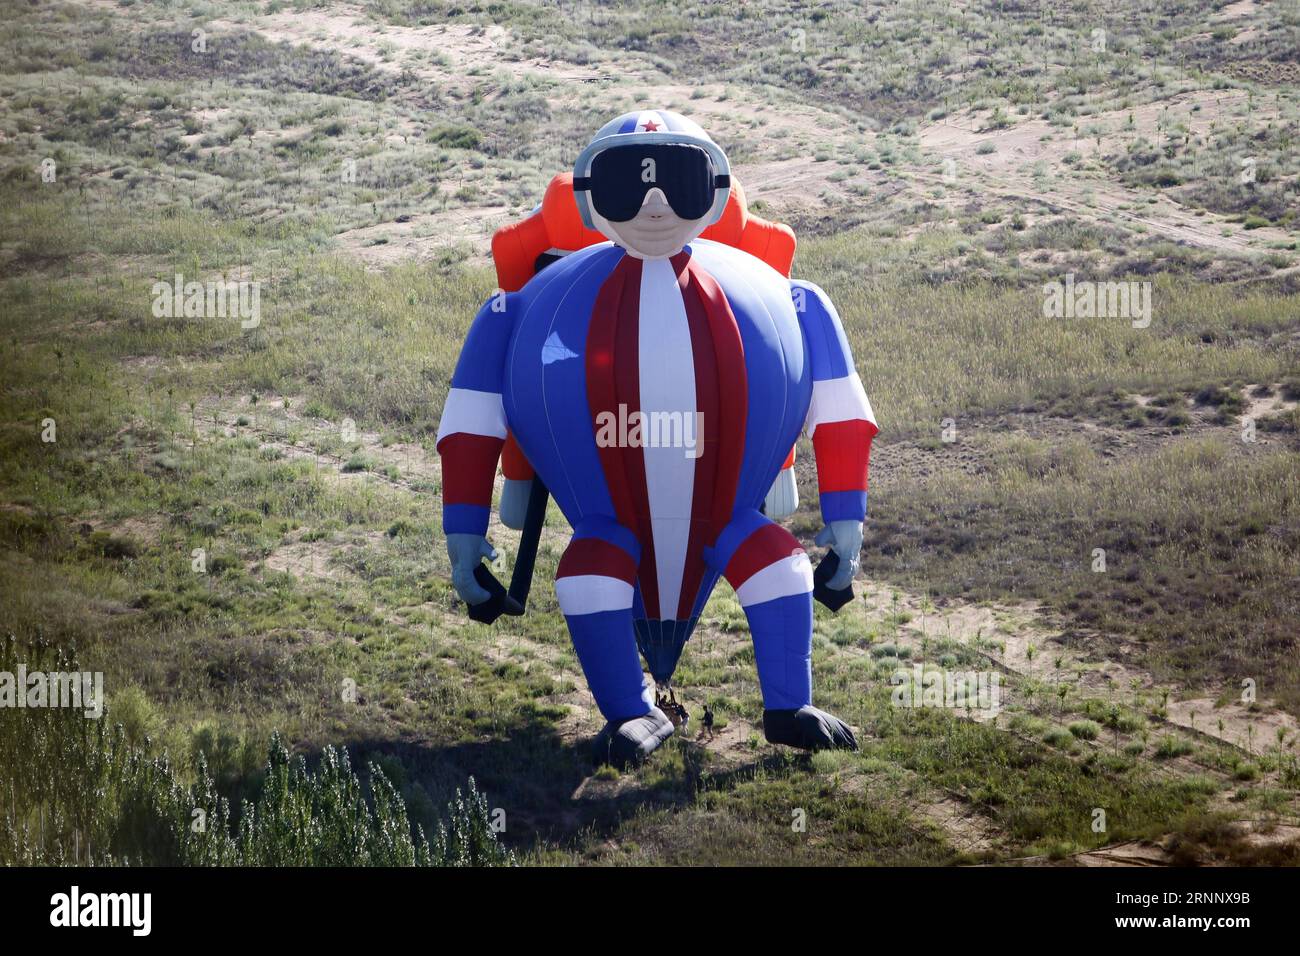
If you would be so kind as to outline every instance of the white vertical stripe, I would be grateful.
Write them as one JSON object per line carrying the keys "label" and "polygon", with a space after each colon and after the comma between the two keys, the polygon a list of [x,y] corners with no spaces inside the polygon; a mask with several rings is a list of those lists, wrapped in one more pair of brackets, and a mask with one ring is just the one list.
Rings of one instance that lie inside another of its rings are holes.
{"label": "white vertical stripe", "polygon": [[[638,341],[640,409],[642,413],[643,442],[650,441],[650,415],[655,412],[676,413],[685,428],[688,415],[694,429],[696,394],[693,351],[685,308],[675,272],[668,260],[644,261],[640,291]],[[683,447],[649,447],[643,443],[643,449],[655,555],[661,618],[675,619],[681,591],[689,535],[696,459]]]}

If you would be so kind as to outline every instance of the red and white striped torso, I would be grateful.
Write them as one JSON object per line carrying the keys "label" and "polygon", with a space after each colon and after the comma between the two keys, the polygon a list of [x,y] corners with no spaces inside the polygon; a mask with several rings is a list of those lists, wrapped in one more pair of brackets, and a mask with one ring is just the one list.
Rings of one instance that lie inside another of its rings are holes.
{"label": "red and white striped torso", "polygon": [[[638,319],[638,391],[643,423],[656,420],[651,416],[680,416],[681,423],[693,431],[697,407],[696,357],[682,291],[671,262],[661,260],[642,263]],[[655,578],[661,617],[674,618],[689,615],[689,605],[679,614],[690,536],[697,462],[684,447],[641,447],[654,543]],[[713,489],[699,489],[709,495]]]}

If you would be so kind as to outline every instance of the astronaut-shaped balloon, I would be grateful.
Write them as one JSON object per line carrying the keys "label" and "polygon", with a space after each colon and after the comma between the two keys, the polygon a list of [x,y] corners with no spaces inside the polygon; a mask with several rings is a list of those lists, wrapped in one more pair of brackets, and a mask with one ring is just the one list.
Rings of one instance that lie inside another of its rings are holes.
{"label": "astronaut-shaped balloon", "polygon": [[[556,594],[589,688],[607,723],[596,741],[597,759],[621,765],[641,761],[674,732],[642,672],[639,648],[657,682],[667,682],[719,576],[733,588],[751,627],[768,741],[809,749],[857,746],[848,725],[812,705],[813,568],[797,540],[763,512],[794,494],[790,452],[802,430],[813,439],[824,528],[816,541],[830,546],[840,562],[827,588],[845,594],[859,565],[871,438],[878,431],[837,313],[821,288],[785,277],[794,243],[789,230],[747,216],[723,150],[693,121],[663,110],[629,113],[604,126],[576,161],[572,180],[556,177],[541,211],[494,237],[494,255],[506,289],[482,307],[468,333],[443,411],[436,442],[443,464],[443,519],[457,592],[472,607],[490,598],[474,572],[493,552],[486,535],[497,463],[508,440],[503,520],[518,527],[521,492],[535,471],[574,529],[557,569]],[[558,224],[554,209],[567,203],[581,220]]]}

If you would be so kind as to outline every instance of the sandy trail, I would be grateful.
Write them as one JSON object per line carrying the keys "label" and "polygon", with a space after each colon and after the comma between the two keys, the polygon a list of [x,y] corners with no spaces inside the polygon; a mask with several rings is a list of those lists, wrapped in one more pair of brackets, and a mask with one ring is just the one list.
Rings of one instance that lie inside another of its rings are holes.
{"label": "sandy trail", "polygon": [[[1118,656],[1110,649],[1114,642],[1100,635],[1088,646],[1066,645],[1062,630],[1044,609],[1034,604],[1014,605],[974,604],[949,599],[935,605],[904,590],[868,583],[863,599],[875,609],[868,616],[880,620],[900,613],[911,618],[890,640],[898,646],[912,648],[919,658],[923,645],[948,639],[971,647],[1014,678],[1028,679],[1046,688],[1038,699],[1056,698],[1059,687],[1067,687],[1066,708],[1073,708],[1082,697],[1095,698],[1132,708],[1137,697],[1149,703],[1167,701],[1164,720],[1168,726],[1213,739],[1256,755],[1276,744],[1278,730],[1284,731],[1288,741],[1298,739],[1300,721],[1262,697],[1250,705],[1240,700],[1240,688],[1228,688],[1234,693],[1214,698],[1174,683],[1157,681],[1150,672],[1124,660],[1137,649],[1120,646]],[[1003,692],[1014,700],[1024,700],[1024,685],[1012,681]],[[975,719],[989,719],[975,711]]]}
{"label": "sandy trail", "polygon": [[608,66],[574,64],[551,58],[525,58],[515,50],[510,31],[496,24],[481,28],[468,25],[448,24],[414,27],[378,22],[361,7],[336,5],[327,10],[316,9],[213,20],[212,27],[217,30],[252,29],[272,41],[328,48],[356,57],[375,68],[392,72],[407,70],[446,89],[465,91],[499,71],[515,79],[543,71],[548,79],[575,82],[616,76]]}
{"label": "sandy trail", "polygon": [[[1126,143],[1140,136],[1155,142],[1177,127],[1194,136],[1207,136],[1212,126],[1240,113],[1250,104],[1245,90],[1198,90],[1129,109],[1098,113],[1081,121],[1074,131],[1060,129],[1039,118],[1020,121],[1004,129],[986,129],[981,118],[966,111],[924,127],[918,133],[922,148],[946,165],[944,174],[915,169],[909,174],[918,184],[950,186],[969,194],[1031,200],[1087,220],[1108,219],[1194,246],[1229,253],[1251,252],[1293,239],[1286,231],[1271,227],[1249,230],[1214,213],[1199,214],[1179,204],[1163,191],[1134,189],[1085,171],[1069,169],[1064,160],[1072,153],[1093,159],[1114,146],[1116,136]],[[1277,117],[1276,107],[1261,103],[1251,110],[1255,121],[1263,124]]]}

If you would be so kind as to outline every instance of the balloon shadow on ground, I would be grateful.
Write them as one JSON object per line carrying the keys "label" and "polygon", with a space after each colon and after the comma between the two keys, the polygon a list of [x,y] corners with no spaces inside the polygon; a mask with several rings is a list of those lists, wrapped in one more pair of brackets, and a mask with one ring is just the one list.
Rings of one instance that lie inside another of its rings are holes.
{"label": "balloon shadow on ground", "polygon": [[390,774],[394,757],[400,763],[403,779],[398,781],[411,806],[413,820],[429,828],[439,819],[458,788],[463,789],[471,776],[491,809],[504,811],[503,843],[522,854],[541,847],[578,849],[581,834],[597,838],[607,837],[639,809],[671,809],[691,805],[706,774],[709,788],[725,790],[761,769],[774,770],[789,763],[789,755],[770,753],[744,765],[714,772],[707,769],[704,748],[688,740],[680,742],[682,762],[679,773],[664,776],[651,785],[640,785],[633,780],[595,780],[589,738],[564,739],[547,720],[534,720],[521,723],[497,738],[448,744],[370,739],[348,741],[346,745],[358,770],[371,761],[381,763]]}

